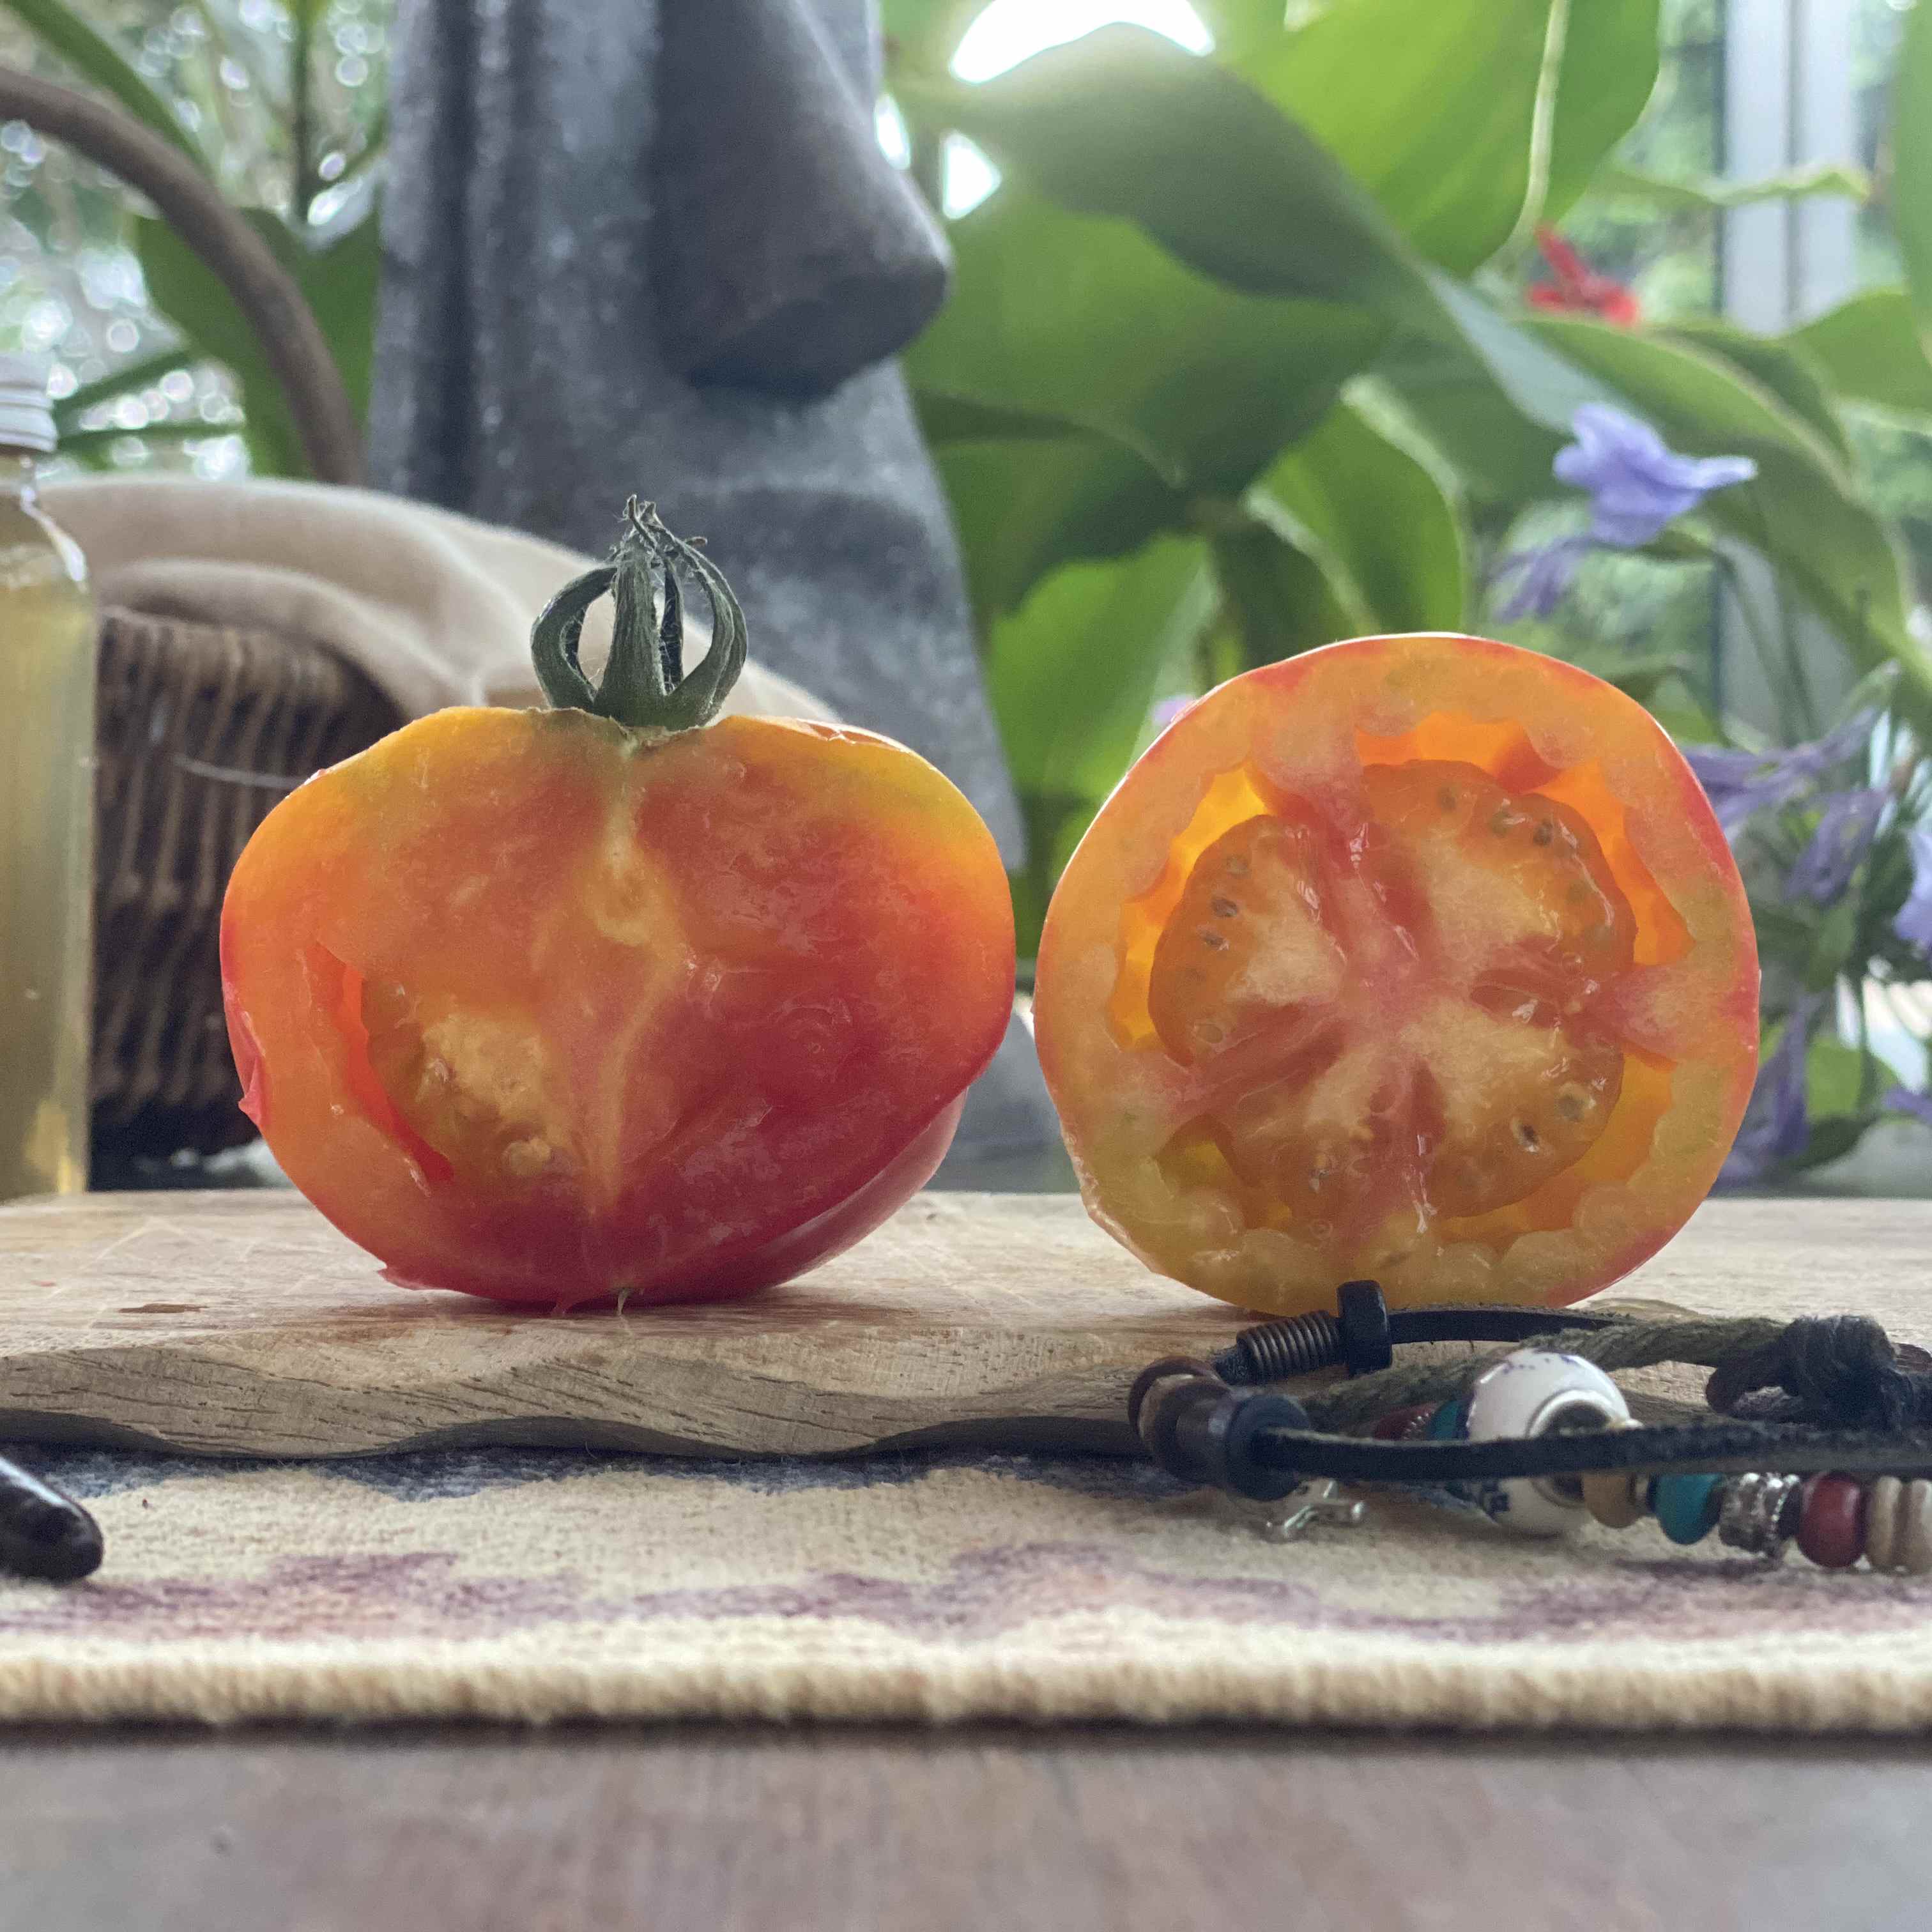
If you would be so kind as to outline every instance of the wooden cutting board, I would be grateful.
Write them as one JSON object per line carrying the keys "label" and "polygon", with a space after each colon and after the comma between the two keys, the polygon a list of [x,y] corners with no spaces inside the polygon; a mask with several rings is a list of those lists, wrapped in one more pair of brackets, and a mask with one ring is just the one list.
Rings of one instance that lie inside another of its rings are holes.
{"label": "wooden cutting board", "polygon": [[[398,1290],[295,1193],[277,1191],[81,1196],[0,1208],[0,1436],[303,1458],[470,1444],[549,1444],[692,1452],[810,1454],[937,1442],[1120,1448],[1126,1386],[1150,1359],[1224,1347],[1244,1318],[1138,1267],[1066,1197],[925,1194],[860,1246],[800,1282],[740,1304],[557,1316],[515,1313],[460,1295]],[[1896,1322],[1902,1340],[1932,1326],[1932,1203],[1782,1202],[1709,1204],[1677,1243],[1618,1291],[1726,1313],[1858,1307]]]}

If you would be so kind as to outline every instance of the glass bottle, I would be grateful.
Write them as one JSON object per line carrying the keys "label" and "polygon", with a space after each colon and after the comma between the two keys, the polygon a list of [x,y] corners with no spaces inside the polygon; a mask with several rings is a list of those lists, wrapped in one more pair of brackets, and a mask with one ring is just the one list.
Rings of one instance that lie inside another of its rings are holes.
{"label": "glass bottle", "polygon": [[91,1025],[96,626],[83,560],[76,546],[38,506],[35,463],[56,446],[44,366],[31,358],[0,355],[0,1201],[27,1194],[80,1190],[87,1186]]}

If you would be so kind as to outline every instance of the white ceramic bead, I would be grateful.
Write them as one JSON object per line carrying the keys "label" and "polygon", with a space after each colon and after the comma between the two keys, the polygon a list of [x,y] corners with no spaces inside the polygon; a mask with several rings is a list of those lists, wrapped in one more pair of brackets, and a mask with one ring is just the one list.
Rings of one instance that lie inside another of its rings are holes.
{"label": "white ceramic bead", "polygon": [[1874,1482],[1868,1495],[1865,1553],[1872,1569],[1922,1575],[1932,1571],[1932,1484],[1920,1478],[1906,1480],[1883,1475]]}
{"label": "white ceramic bead", "polygon": [[[1470,1388],[1464,1433],[1471,1440],[1535,1436],[1559,1423],[1566,1429],[1578,1425],[1579,1413],[1596,1418],[1595,1426],[1613,1429],[1629,1421],[1629,1408],[1619,1389],[1606,1373],[1578,1356],[1556,1352],[1525,1349],[1514,1352],[1484,1372]],[[1498,1524],[1516,1533],[1538,1536],[1558,1536],[1580,1525],[1588,1517],[1578,1485],[1561,1487],[1554,1479],[1519,1478],[1471,1486],[1471,1498]]]}

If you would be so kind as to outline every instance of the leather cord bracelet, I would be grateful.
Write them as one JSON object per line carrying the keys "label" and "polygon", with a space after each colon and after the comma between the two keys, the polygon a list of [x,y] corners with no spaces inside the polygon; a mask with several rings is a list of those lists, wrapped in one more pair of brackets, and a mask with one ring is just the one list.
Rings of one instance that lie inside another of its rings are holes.
{"label": "leather cord bracelet", "polygon": [[[1129,1397],[1129,1421],[1155,1463],[1181,1480],[1259,1504],[1303,1502],[1295,1520],[1343,1510],[1331,1496],[1335,1481],[1398,1485],[1469,1506],[1528,1534],[1556,1534],[1590,1516],[1617,1528],[1653,1512],[1674,1540],[1691,1542],[1721,1525],[1726,1542],[1774,1555],[1795,1536],[1814,1560],[1842,1568],[1864,1555],[1885,1567],[1932,1572],[1932,1358],[1917,1348],[1896,1348],[1879,1324],[1852,1315],[1777,1321],[1642,1318],[1484,1306],[1388,1311],[1372,1282],[1345,1284],[1335,1316],[1301,1316],[1246,1330],[1212,1363],[1171,1357],[1143,1371]],[[1710,1366],[1708,1421],[1637,1424],[1605,1369],[1687,1360]],[[1392,1366],[1395,1348],[1422,1341],[1522,1341],[1532,1346],[1448,1364]],[[1294,1397],[1268,1383],[1339,1365],[1349,1380]]]}

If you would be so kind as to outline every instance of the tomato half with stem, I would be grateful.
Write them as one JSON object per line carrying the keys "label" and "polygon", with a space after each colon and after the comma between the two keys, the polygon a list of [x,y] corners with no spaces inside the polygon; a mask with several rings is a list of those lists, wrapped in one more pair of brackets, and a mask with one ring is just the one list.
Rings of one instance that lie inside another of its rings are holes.
{"label": "tomato half with stem", "polygon": [[1688,766],[1648,714],[1615,688],[1563,663],[1485,639],[1423,634],[1352,640],[1242,675],[1191,706],[1150,749],[1105,805],[1066,868],[1048,910],[1037,965],[1034,1016],[1043,1066],[1093,1214],[1154,1268],[1232,1303],[1287,1314],[1332,1304],[1342,1280],[1376,1278],[1393,1301],[1568,1302],[1624,1274],[1664,1244],[1706,1195],[1731,1144],[1750,1094],[1756,1060],[1758,968],[1749,910],[1725,838]]}
{"label": "tomato half with stem", "polygon": [[[250,1110],[290,1178],[399,1281],[552,1306],[724,1298],[792,1276],[868,1232],[929,1178],[953,1135],[964,1089],[992,1058],[1010,1015],[1013,962],[1010,900],[994,840],[968,801],[924,759],[870,733],[794,721],[703,716],[743,647],[736,604],[709,563],[640,512],[627,550],[561,598],[539,628],[538,668],[552,695],[586,700],[548,710],[450,710],[422,718],[298,788],[263,821],[233,872],[223,913],[222,958],[230,1033]],[[682,624],[675,570],[694,568],[721,609],[710,657],[684,680],[663,647]],[[614,584],[618,638],[598,692],[577,668],[572,617]],[[593,708],[625,676],[636,724]]]}

